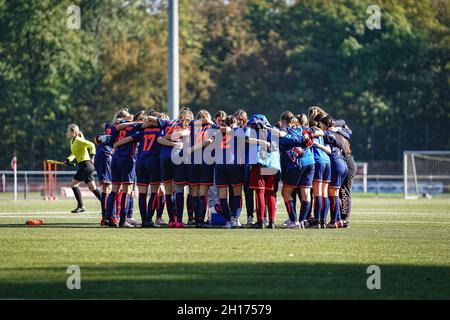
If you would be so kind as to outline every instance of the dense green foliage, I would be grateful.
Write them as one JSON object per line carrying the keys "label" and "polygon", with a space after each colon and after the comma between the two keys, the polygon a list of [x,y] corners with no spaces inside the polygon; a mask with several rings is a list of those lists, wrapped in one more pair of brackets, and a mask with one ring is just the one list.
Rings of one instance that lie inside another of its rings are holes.
{"label": "dense green foliage", "polygon": [[[0,299],[39,298],[79,299],[83,298],[218,299],[449,299],[450,233],[449,199],[415,200],[354,198],[351,229],[264,230],[182,229],[121,229],[101,228],[98,224],[100,215],[95,210],[75,216],[69,212],[75,204],[73,199],[50,202],[39,200],[17,201],[0,201]],[[79,265],[81,272],[81,290],[68,290],[66,286],[68,265]],[[367,269],[369,265],[379,265],[381,270],[381,290],[368,290],[366,284],[369,276]],[[25,226],[25,220],[30,219],[43,219],[44,226]],[[288,215],[281,205],[277,213],[277,222],[281,223]],[[98,207],[98,200],[86,199],[87,209],[92,210]]]}
{"label": "dense green foliage", "polygon": [[[369,14],[365,11],[372,1],[358,0],[290,1],[290,6],[283,0],[180,0],[180,76],[181,104],[190,106],[195,110],[205,106],[213,113],[221,107],[230,113],[241,106],[251,113],[264,112],[272,122],[286,109],[298,113],[305,112],[310,105],[321,105],[337,117],[346,119],[354,131],[352,147],[358,160],[399,160],[403,149],[450,149],[450,138],[447,127],[450,122],[450,3],[444,0],[405,1],[378,1],[381,11],[381,30],[370,30],[365,26]],[[64,135],[65,127],[71,122],[78,122],[89,139],[99,132],[101,124],[109,119],[120,106],[128,106],[133,112],[143,108],[166,110],[167,30],[166,1],[122,1],[63,0],[17,1],[0,0],[0,135],[0,167],[5,169],[14,152],[18,155],[20,168],[39,168],[42,158],[63,158],[68,148]],[[81,7],[81,30],[66,29],[67,7],[75,3]]]}

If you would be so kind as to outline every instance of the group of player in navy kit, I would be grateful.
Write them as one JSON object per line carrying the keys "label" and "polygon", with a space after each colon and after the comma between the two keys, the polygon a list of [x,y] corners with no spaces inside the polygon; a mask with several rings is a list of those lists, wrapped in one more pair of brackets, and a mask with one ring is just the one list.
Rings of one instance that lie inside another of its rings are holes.
{"label": "group of player in navy kit", "polygon": [[[249,118],[244,110],[240,110],[229,116],[223,111],[218,111],[213,119],[208,111],[200,110],[195,117],[189,108],[183,108],[177,119],[171,120],[166,114],[153,111],[147,113],[142,111],[132,115],[124,108],[116,113],[112,122],[104,124],[103,133],[95,138],[97,146],[94,163],[101,187],[102,226],[121,227],[133,227],[138,225],[132,217],[135,185],[138,190],[139,209],[143,228],[153,228],[166,224],[162,217],[165,206],[169,219],[168,228],[184,228],[183,215],[186,203],[188,214],[187,224],[202,228],[210,226],[207,221],[208,197],[212,196],[210,188],[214,188],[217,195],[216,208],[225,219],[225,228],[241,228],[240,219],[244,194],[247,212],[247,227],[258,228],[274,228],[277,204],[276,195],[280,188],[289,218],[282,224],[288,228],[338,228],[347,227],[350,208],[352,171],[354,166],[349,143],[351,131],[342,120],[336,121],[319,107],[310,107],[308,114],[296,115],[289,111],[283,112],[275,127],[271,125],[263,114],[257,114]],[[300,198],[300,209],[297,214],[296,198]],[[343,194],[341,188],[344,184],[350,189]],[[188,186],[187,198],[184,192]],[[256,211],[256,223],[253,217]]]}

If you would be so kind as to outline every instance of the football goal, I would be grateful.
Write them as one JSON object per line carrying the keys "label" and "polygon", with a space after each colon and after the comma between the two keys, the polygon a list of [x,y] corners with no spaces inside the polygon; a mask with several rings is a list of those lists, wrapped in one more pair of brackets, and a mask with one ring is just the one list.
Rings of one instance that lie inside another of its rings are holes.
{"label": "football goal", "polygon": [[405,199],[415,199],[419,197],[425,197],[429,198],[433,195],[446,194],[450,193],[450,151],[404,151],[403,164],[404,193]]}

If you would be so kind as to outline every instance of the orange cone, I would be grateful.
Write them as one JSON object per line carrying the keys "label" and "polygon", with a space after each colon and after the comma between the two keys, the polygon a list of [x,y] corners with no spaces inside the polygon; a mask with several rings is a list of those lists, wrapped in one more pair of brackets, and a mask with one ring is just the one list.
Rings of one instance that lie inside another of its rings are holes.
{"label": "orange cone", "polygon": [[30,220],[32,219],[26,221],[26,225],[42,225],[43,223],[43,221],[41,220]]}

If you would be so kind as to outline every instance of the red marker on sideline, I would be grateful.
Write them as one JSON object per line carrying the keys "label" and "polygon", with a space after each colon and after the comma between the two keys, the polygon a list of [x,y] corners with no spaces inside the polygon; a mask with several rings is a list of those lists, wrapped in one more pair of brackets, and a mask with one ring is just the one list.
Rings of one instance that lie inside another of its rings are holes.
{"label": "red marker on sideline", "polygon": [[26,225],[42,225],[43,223],[43,221],[41,220],[30,220],[32,219],[26,221]]}

